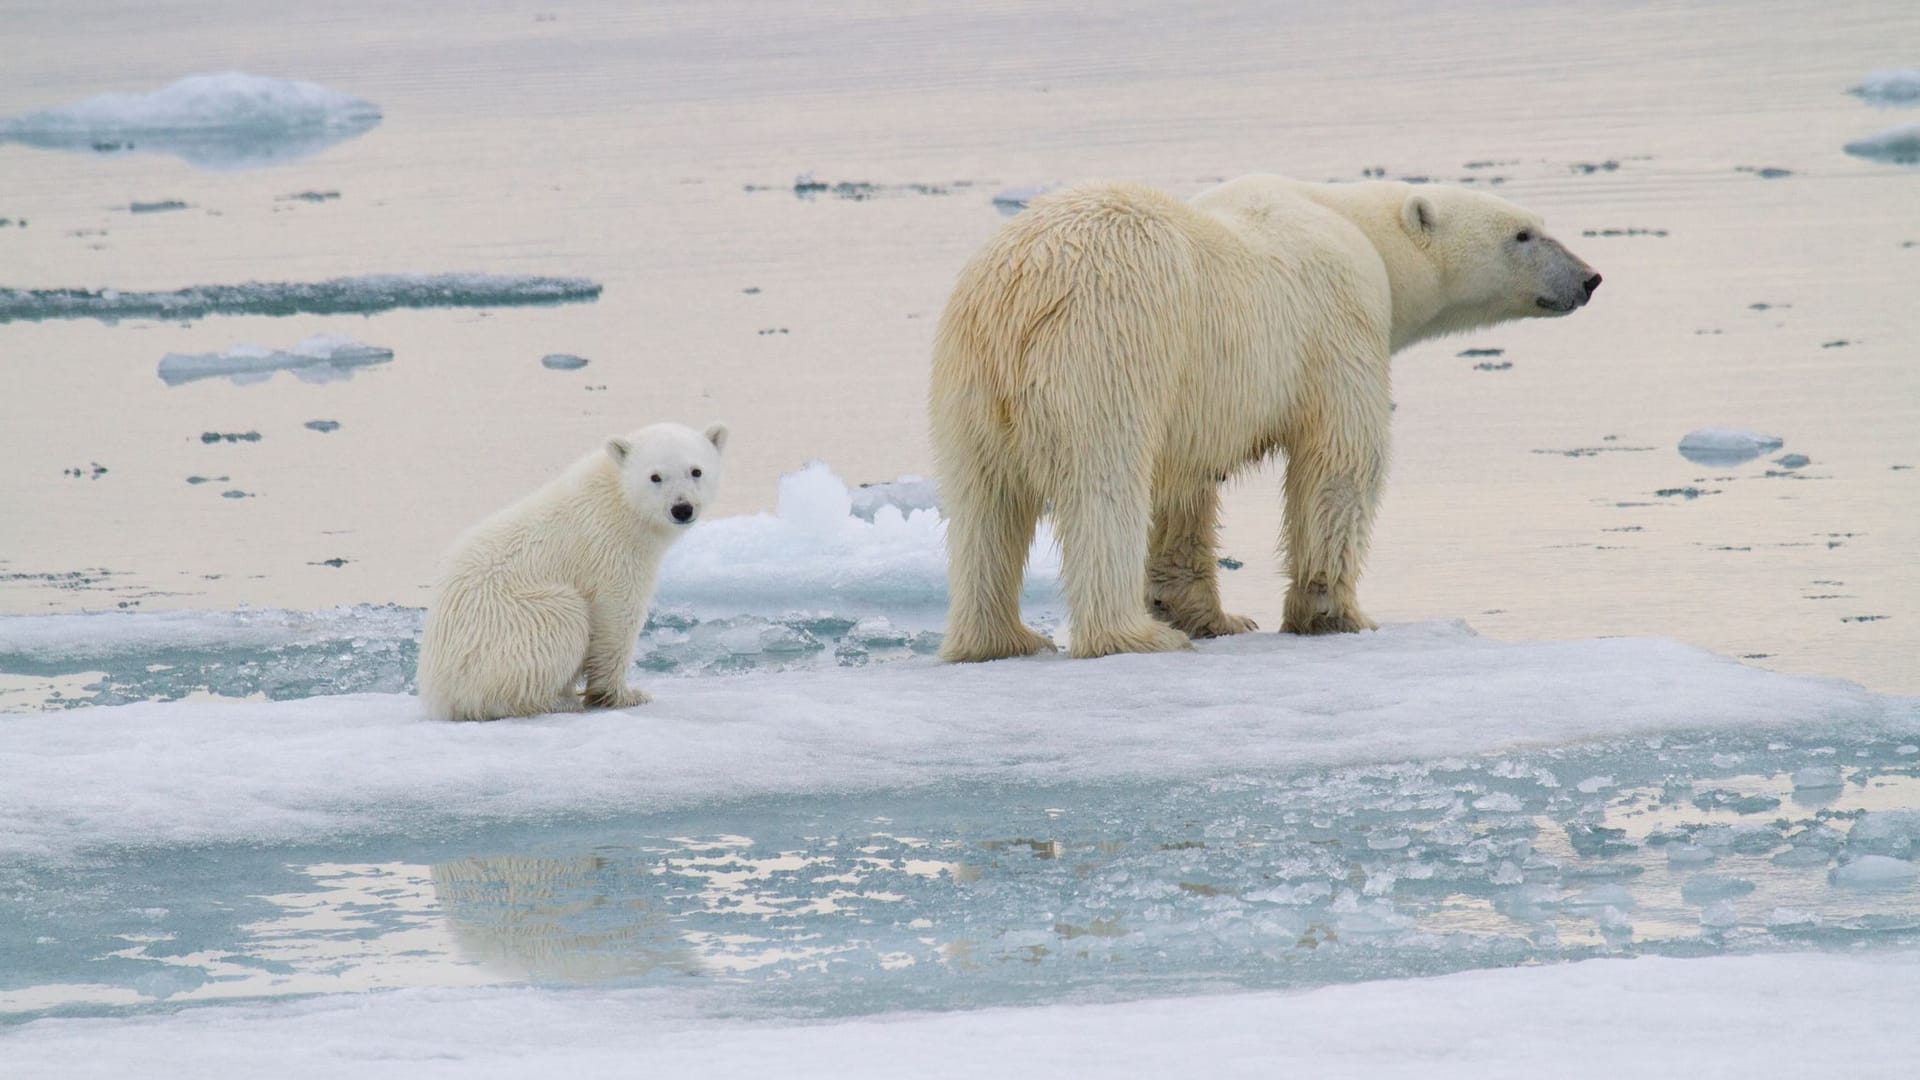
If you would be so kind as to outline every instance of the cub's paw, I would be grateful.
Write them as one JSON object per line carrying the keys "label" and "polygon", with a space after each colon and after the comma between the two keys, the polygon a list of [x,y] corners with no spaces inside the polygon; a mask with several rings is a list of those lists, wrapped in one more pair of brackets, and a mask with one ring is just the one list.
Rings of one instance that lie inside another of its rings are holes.
{"label": "cub's paw", "polygon": [[630,686],[623,686],[616,689],[590,689],[586,694],[585,703],[588,708],[604,708],[621,709],[634,707],[648,703],[651,699],[650,695],[640,689]]}
{"label": "cub's paw", "polygon": [[1174,625],[1196,640],[1247,633],[1258,629],[1257,622],[1247,617],[1220,612],[1216,612],[1203,618],[1189,621],[1175,621]]}

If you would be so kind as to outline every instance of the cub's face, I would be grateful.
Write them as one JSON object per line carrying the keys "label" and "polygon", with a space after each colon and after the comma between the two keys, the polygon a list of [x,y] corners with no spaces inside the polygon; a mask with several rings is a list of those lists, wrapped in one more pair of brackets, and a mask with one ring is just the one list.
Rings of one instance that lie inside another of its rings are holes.
{"label": "cub's face", "polygon": [[1436,188],[1411,194],[1403,207],[1403,225],[1434,257],[1440,269],[1448,322],[1464,327],[1521,318],[1566,315],[1586,304],[1601,281],[1601,275],[1545,231],[1541,218],[1495,196],[1453,188]]}
{"label": "cub's face", "polygon": [[721,469],[721,453],[727,438],[726,426],[714,423],[701,433],[678,424],[664,423],[643,428],[627,436],[609,439],[605,450],[619,468],[623,492],[645,527],[676,529],[693,524],[716,495]]}

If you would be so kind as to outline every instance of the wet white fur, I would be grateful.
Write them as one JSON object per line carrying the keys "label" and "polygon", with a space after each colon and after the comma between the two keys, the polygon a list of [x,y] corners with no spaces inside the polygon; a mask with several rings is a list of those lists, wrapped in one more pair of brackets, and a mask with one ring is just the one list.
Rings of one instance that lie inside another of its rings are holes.
{"label": "wet white fur", "polygon": [[1214,551],[1220,481],[1279,448],[1287,453],[1285,546],[1291,579],[1285,610],[1286,630],[1318,632],[1371,628],[1354,595],[1389,458],[1389,354],[1417,340],[1521,317],[1563,314],[1584,301],[1591,269],[1542,232],[1539,218],[1496,197],[1457,188],[1394,183],[1314,184],[1249,175],[1183,201],[1137,184],[1088,185],[1043,198],[1009,224],[964,268],[939,327],[932,367],[930,412],[942,493],[949,519],[951,604],[943,657],[963,661],[1023,655],[1053,646],[1019,621],[1019,587],[1036,520],[1049,502],[1061,541],[1074,656],[1185,648],[1190,637],[1243,632],[1254,624],[1220,610]]}
{"label": "wet white fur", "polygon": [[[543,487],[478,524],[459,538],[449,553],[426,618],[418,669],[419,694],[430,717],[478,721],[598,707],[631,708],[649,697],[625,681],[664,554],[716,493],[727,429],[714,424],[703,434],[678,424],[656,424],[608,441]],[[689,505],[695,513],[683,524],[670,516],[675,504]],[[584,698],[575,685],[585,676]]]}

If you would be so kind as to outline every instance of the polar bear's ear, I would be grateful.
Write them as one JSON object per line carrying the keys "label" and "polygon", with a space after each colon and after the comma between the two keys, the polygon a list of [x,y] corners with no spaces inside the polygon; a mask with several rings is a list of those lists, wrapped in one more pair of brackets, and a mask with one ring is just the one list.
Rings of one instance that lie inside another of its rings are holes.
{"label": "polar bear's ear", "polygon": [[707,427],[704,433],[705,437],[711,442],[717,451],[723,451],[728,437],[728,429],[724,424],[714,423]]}
{"label": "polar bear's ear", "polygon": [[1432,233],[1436,218],[1435,206],[1426,195],[1417,193],[1408,197],[1402,208],[1403,225],[1415,239],[1422,240]]}
{"label": "polar bear's ear", "polygon": [[631,443],[624,437],[612,437],[607,440],[605,447],[608,456],[618,465],[624,465],[632,450]]}

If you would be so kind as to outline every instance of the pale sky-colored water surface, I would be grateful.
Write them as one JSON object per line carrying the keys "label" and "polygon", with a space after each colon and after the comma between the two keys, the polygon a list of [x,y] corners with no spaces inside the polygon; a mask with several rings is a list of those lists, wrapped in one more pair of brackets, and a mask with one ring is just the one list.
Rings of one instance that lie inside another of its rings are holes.
{"label": "pale sky-colored water surface", "polygon": [[[0,116],[227,69],[314,81],[380,105],[381,125],[308,159],[250,171],[206,171],[160,153],[63,153],[0,142],[0,218],[1,286],[146,289],[399,271],[588,275],[607,287],[591,305],[359,315],[0,323],[0,612],[423,602],[435,556],[462,526],[537,483],[607,434],[663,417],[733,425],[725,514],[770,507],[778,474],[819,456],[856,481],[929,469],[923,399],[932,327],[957,268],[1003,221],[988,200],[1001,188],[1094,177],[1142,179],[1184,194],[1245,171],[1357,180],[1364,169],[1483,184],[1534,209],[1607,279],[1593,306],[1567,320],[1516,325],[1415,347],[1395,361],[1395,466],[1361,599],[1382,622],[1455,615],[1500,638],[1669,635],[1768,666],[1842,676],[1885,690],[1920,691],[1920,368],[1919,364],[1920,171],[1846,156],[1842,144],[1912,116],[1869,108],[1843,92],[1870,69],[1920,64],[1920,7],[1888,3],[1174,5],[626,4],[336,4],[268,14],[255,4],[16,4],[6,18]],[[396,358],[340,382],[162,383],[159,358],[252,343],[282,350],[318,332],[392,348]],[[1224,577],[1230,606],[1277,625],[1278,480],[1272,469],[1231,485],[1223,549],[1246,563]],[[1733,467],[1695,466],[1674,450],[1684,433],[1707,425],[1751,428],[1784,438],[1782,450]],[[792,195],[801,174],[894,187],[864,201]],[[579,372],[543,368],[553,351],[591,358]],[[187,209],[134,215],[128,204],[172,199]],[[205,432],[259,432],[259,442],[203,442]]]}

